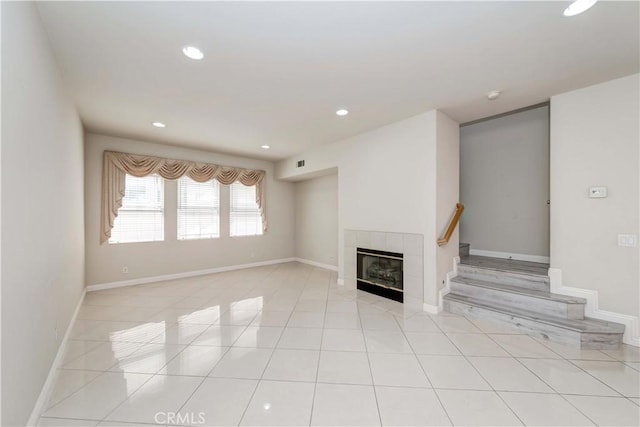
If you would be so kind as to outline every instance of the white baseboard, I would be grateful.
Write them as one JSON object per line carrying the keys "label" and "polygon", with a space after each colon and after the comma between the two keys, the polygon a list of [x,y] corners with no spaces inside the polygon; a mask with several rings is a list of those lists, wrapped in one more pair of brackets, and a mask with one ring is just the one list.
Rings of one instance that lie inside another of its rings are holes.
{"label": "white baseboard", "polygon": [[87,291],[85,287],[82,293],[65,333],[60,344],[46,380],[43,386],[27,423],[28,426],[33,426],[37,425],[41,413],[46,409],[45,406],[49,399],[58,376],[58,369],[61,365],[64,358],[68,341],[86,294]]}
{"label": "white baseboard", "polygon": [[458,275],[458,266],[460,263],[460,258],[461,257],[457,256],[453,258],[453,266],[452,270],[446,274],[445,287],[439,290],[438,301],[438,306],[439,312],[443,312],[443,300],[444,296],[450,293],[450,281]]}
{"label": "white baseboard", "polygon": [[423,311],[428,313],[431,314],[437,314],[441,312],[440,306],[428,304],[427,303],[423,303]]}
{"label": "white baseboard", "polygon": [[295,258],[295,261],[313,266],[318,267],[337,272],[339,267],[328,264],[326,264],[314,261],[301,258]]}
{"label": "white baseboard", "polygon": [[297,258],[285,258],[280,259],[264,261],[252,263],[235,265],[222,267],[178,273],[158,276],[149,277],[106,283],[91,285],[87,286],[87,292],[130,286],[179,279],[223,272],[263,266],[291,262],[295,262]]}
{"label": "white baseboard", "polygon": [[345,283],[344,284],[344,279],[340,278],[337,279],[337,284],[340,285],[344,285]]}
{"label": "white baseboard", "polygon": [[434,305],[425,303],[423,305],[423,310],[428,313],[433,314],[437,314],[443,311],[443,297],[450,292],[450,280],[457,276],[457,269],[460,262],[460,256],[453,257],[453,267],[451,271],[446,274],[445,286],[439,290],[438,295],[438,304]]}
{"label": "white baseboard", "polygon": [[623,324],[625,325],[625,331],[623,337],[623,343],[640,347],[640,339],[639,320],[638,316],[633,316],[599,309],[598,304],[598,292],[593,290],[564,286],[562,283],[562,273],[561,269],[555,268],[550,268],[549,272],[551,292],[564,295],[583,298],[587,300],[585,307],[585,316],[593,318]]}
{"label": "white baseboard", "polygon": [[546,256],[541,256],[524,254],[512,253],[493,251],[474,249],[470,249],[470,255],[484,256],[488,257],[519,260],[542,263],[550,263],[550,258]]}

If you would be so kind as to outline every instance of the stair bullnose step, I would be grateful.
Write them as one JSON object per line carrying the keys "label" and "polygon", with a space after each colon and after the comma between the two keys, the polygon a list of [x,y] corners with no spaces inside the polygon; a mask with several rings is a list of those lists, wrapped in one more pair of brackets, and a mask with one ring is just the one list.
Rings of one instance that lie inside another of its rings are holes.
{"label": "stair bullnose step", "polygon": [[535,276],[547,277],[548,273],[549,265],[544,263],[540,263],[527,261],[480,256],[474,255],[461,257],[460,266],[465,266],[485,269],[513,273]]}
{"label": "stair bullnose step", "polygon": [[582,320],[572,320],[552,318],[544,319],[534,313],[516,312],[497,307],[462,296],[449,293],[443,299],[443,305],[447,311],[469,317],[479,319],[496,321],[516,328],[526,334],[536,336],[542,339],[569,344],[581,349],[618,349],[621,343],[625,327],[619,324],[586,318]]}
{"label": "stair bullnose step", "polygon": [[517,271],[501,268],[464,264],[458,264],[458,272],[491,276],[494,275],[508,275],[514,277],[520,277],[527,280],[539,282],[549,282],[549,278],[547,274],[541,274],[529,272]]}
{"label": "stair bullnose step", "polygon": [[573,297],[559,294],[554,294],[550,292],[533,289],[526,289],[520,286],[514,286],[506,284],[489,282],[477,279],[474,279],[462,276],[457,276],[450,280],[451,282],[474,286],[498,291],[511,293],[558,302],[568,304],[586,304],[586,299],[577,297]]}
{"label": "stair bullnose step", "polygon": [[500,313],[517,318],[522,318],[537,322],[546,324],[580,333],[617,334],[624,334],[625,326],[621,324],[591,318],[587,318],[579,320],[571,319],[565,319],[548,316],[544,316],[537,313],[525,311],[514,311],[506,307],[469,297],[453,293],[449,293],[443,297],[444,300],[458,302],[465,304]]}
{"label": "stair bullnose step", "polygon": [[457,268],[457,273],[459,277],[488,282],[505,284],[520,287],[526,289],[532,289],[549,292],[550,288],[550,281],[548,276],[544,275],[519,272],[520,271],[510,271],[491,268],[487,268],[468,265],[459,264]]}

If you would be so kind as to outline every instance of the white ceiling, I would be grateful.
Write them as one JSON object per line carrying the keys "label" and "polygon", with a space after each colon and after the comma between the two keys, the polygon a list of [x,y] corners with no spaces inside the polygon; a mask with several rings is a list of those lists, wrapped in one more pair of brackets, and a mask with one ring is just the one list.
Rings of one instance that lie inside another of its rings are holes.
{"label": "white ceiling", "polygon": [[[282,158],[436,108],[440,109],[461,123],[548,100],[551,95],[639,72],[639,2],[600,2],[583,15],[566,19],[561,12],[570,2],[534,2],[320,2],[288,3],[208,2],[45,2],[38,5],[57,58],[87,130],[270,159]],[[191,61],[180,53],[186,43],[200,47],[206,55],[203,61]],[[504,92],[497,101],[488,101],[484,95],[494,88]],[[342,119],[333,112],[343,106],[352,112]],[[166,122],[166,129],[152,128],[151,121]],[[261,144],[270,144],[272,150],[261,150]]]}

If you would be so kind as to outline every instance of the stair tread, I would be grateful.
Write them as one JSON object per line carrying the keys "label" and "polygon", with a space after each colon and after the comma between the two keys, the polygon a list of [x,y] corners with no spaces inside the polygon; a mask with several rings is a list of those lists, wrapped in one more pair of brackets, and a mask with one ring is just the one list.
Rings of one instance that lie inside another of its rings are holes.
{"label": "stair tread", "polygon": [[470,305],[489,310],[503,313],[515,317],[524,318],[566,329],[578,332],[595,333],[624,333],[624,325],[591,318],[577,319],[574,320],[542,315],[538,313],[522,310],[514,310],[499,304],[494,304],[475,298],[453,293],[450,293],[444,296],[445,299]]}
{"label": "stair tread", "polygon": [[527,275],[548,278],[548,264],[525,261],[496,258],[473,255],[470,255],[461,257],[460,265],[497,271],[500,271]]}
{"label": "stair tread", "polygon": [[559,302],[570,304],[585,304],[587,299],[551,293],[551,292],[525,288],[521,286],[504,284],[484,281],[478,279],[474,279],[462,276],[457,276],[452,279],[452,282],[460,283],[479,287],[497,290],[522,295]]}

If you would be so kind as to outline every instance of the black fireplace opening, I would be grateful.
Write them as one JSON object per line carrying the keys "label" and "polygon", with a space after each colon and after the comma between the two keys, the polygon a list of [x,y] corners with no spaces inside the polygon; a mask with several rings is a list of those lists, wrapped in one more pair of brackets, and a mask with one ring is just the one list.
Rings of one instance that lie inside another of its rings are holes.
{"label": "black fireplace opening", "polygon": [[363,248],[356,248],[357,260],[357,289],[403,303],[403,254]]}

